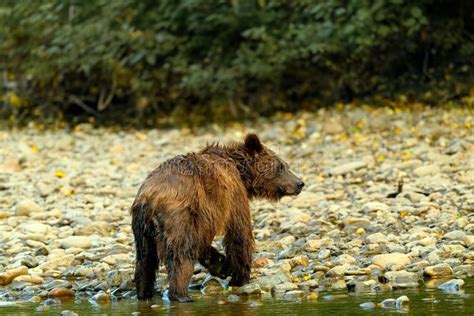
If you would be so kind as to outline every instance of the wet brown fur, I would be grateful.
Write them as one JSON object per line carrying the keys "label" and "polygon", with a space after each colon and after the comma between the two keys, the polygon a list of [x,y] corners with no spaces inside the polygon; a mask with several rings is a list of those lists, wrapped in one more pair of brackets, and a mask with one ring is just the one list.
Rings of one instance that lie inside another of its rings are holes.
{"label": "wet brown fur", "polygon": [[[277,201],[281,196],[299,194],[303,185],[302,181],[288,170],[288,165],[273,152],[261,144],[257,136],[249,133],[244,142],[222,146],[215,144],[209,145],[200,152],[177,156],[163,163],[148,176],[139,190],[131,209],[133,229],[137,251],[135,278],[138,298],[145,299],[153,296],[156,269],[160,260],[165,260],[170,284],[169,293],[169,300],[190,301],[187,290],[194,268],[194,263],[198,261],[209,269],[210,273],[219,277],[232,276],[230,284],[239,286],[249,281],[254,243],[249,205],[249,198],[264,198]],[[211,246],[214,236],[224,234],[225,258]],[[213,266],[215,261],[223,261],[222,265]]]}

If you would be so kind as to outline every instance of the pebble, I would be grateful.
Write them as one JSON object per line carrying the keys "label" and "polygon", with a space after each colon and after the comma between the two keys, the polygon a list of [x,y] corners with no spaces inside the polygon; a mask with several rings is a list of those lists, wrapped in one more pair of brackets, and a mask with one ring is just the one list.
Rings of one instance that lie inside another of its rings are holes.
{"label": "pebble", "polygon": [[457,292],[461,290],[465,283],[462,279],[452,279],[438,286],[439,289],[449,292]]}
{"label": "pebble", "polygon": [[472,247],[470,246],[474,245],[474,235],[467,235],[463,237],[463,240],[466,247]]}
{"label": "pebble", "polygon": [[323,260],[327,258],[331,255],[331,251],[328,249],[324,248],[320,250],[317,257],[318,257],[319,260]]}
{"label": "pebble", "polygon": [[361,168],[364,168],[367,164],[363,161],[356,161],[348,163],[329,169],[329,174],[334,175],[343,175],[353,171],[355,171]]}
{"label": "pebble", "polygon": [[440,264],[426,267],[424,270],[424,275],[428,277],[433,277],[448,276],[453,274],[453,270],[452,269],[448,264],[442,263]]}
{"label": "pebble", "polygon": [[92,245],[92,239],[88,236],[71,236],[60,240],[60,244],[61,248],[65,249],[72,248],[78,248],[87,249],[91,247]]}
{"label": "pebble", "polygon": [[396,303],[396,300],[391,298],[390,299],[386,299],[381,302],[381,307],[384,308],[388,308],[395,307]]}
{"label": "pebble", "polygon": [[49,294],[50,297],[55,298],[75,297],[75,293],[71,289],[65,288],[54,288],[56,289],[51,290]]}
{"label": "pebble", "polygon": [[225,290],[221,283],[217,278],[211,277],[206,278],[201,285],[201,292],[204,294],[216,294],[221,293]]}
{"label": "pebble", "polygon": [[15,215],[18,216],[29,216],[31,213],[36,212],[41,212],[44,210],[40,206],[33,201],[29,200],[23,200],[16,205],[15,211]]}
{"label": "pebble", "polygon": [[287,292],[283,295],[283,299],[286,300],[293,300],[300,299],[305,296],[305,292],[300,290],[292,290]]}
{"label": "pebble", "polygon": [[415,169],[414,172],[415,175],[421,177],[430,175],[434,175],[440,173],[441,170],[440,170],[439,166],[435,165],[427,165],[425,166],[421,166]]}
{"label": "pebble", "polygon": [[232,302],[236,302],[240,301],[240,297],[237,295],[233,294],[229,294],[228,298],[227,296],[227,301]]}
{"label": "pebble", "polygon": [[102,304],[108,303],[112,300],[111,299],[109,294],[102,291],[100,291],[94,295],[91,299],[96,302]]}
{"label": "pebble", "polygon": [[353,257],[347,254],[342,254],[334,259],[334,264],[339,265],[343,265],[347,264],[348,265],[352,265],[357,263],[357,260]]}
{"label": "pebble", "polygon": [[74,260],[74,255],[70,254],[71,255],[66,255],[54,258],[47,261],[39,265],[38,268],[44,271],[53,270],[58,268],[59,267],[67,267],[71,265]]}
{"label": "pebble", "polygon": [[364,213],[368,213],[375,212],[379,211],[388,212],[389,208],[386,204],[378,202],[367,202],[362,208]]}
{"label": "pebble", "polygon": [[259,295],[261,292],[260,286],[258,284],[254,283],[250,283],[241,287],[237,290],[237,294],[244,295]]}
{"label": "pebble", "polygon": [[400,253],[391,253],[389,254],[383,254],[377,255],[372,258],[372,263],[382,268],[386,268],[390,265],[396,265],[402,268],[407,265],[411,263],[411,259],[406,254]]}
{"label": "pebble", "polygon": [[449,232],[442,237],[448,240],[462,240],[466,235],[467,234],[463,231],[459,230],[456,230]]}
{"label": "pebble", "polygon": [[293,290],[295,290],[299,287],[295,284],[290,282],[285,282],[283,283],[277,284],[272,287],[272,292],[275,293],[282,293]]}
{"label": "pebble", "polygon": [[398,309],[402,307],[403,305],[408,303],[410,301],[408,297],[404,295],[405,296],[401,296],[396,299],[396,306]]}
{"label": "pebble", "polygon": [[391,282],[393,287],[396,288],[407,288],[418,287],[418,278],[419,278],[416,273],[412,272],[408,272],[404,270],[400,271],[390,271],[385,273],[384,276]]}
{"label": "pebble", "polygon": [[366,302],[359,305],[359,306],[364,309],[374,309],[376,307],[375,303],[371,302]]}

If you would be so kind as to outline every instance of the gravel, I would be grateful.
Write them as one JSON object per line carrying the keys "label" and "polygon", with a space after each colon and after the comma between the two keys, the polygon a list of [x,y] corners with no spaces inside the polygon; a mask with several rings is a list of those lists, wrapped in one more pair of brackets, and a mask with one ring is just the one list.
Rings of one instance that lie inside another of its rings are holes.
{"label": "gravel", "polygon": [[[160,162],[175,155],[197,150],[209,141],[241,140],[248,131],[254,131],[290,165],[306,184],[301,196],[283,199],[278,203],[256,201],[252,203],[254,232],[257,240],[255,258],[260,258],[253,268],[251,283],[228,296],[228,301],[238,301],[237,295],[269,295],[290,300],[317,298],[316,290],[336,288],[345,292],[344,285],[363,291],[390,291],[394,288],[416,287],[438,277],[456,279],[440,288],[460,289],[463,278],[474,274],[474,138],[472,134],[473,117],[468,110],[456,109],[448,110],[432,109],[424,111],[360,107],[345,110],[321,110],[316,114],[301,113],[289,120],[283,118],[263,119],[254,123],[236,124],[224,128],[215,126],[195,130],[183,129],[128,131],[79,125],[72,129],[50,130],[29,129],[0,131],[0,261],[0,271],[7,272],[24,266],[29,272],[1,288],[0,296],[19,299],[18,285],[36,282],[23,296],[47,298],[48,293],[65,293],[78,297],[85,296],[100,303],[116,298],[133,296],[134,247],[128,211],[137,190],[147,173]],[[200,288],[208,271],[196,264],[192,284]],[[160,266],[157,288],[162,291],[167,288],[166,269]],[[404,299],[383,301],[382,306],[400,306]],[[51,281],[71,280],[68,286]],[[373,308],[373,303],[367,302],[360,307]]]}

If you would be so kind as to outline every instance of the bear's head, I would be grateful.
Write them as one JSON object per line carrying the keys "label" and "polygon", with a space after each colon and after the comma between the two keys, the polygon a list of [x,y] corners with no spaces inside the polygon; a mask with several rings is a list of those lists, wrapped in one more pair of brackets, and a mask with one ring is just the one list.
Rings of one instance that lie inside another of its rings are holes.
{"label": "bear's head", "polygon": [[289,170],[289,165],[279,157],[271,150],[260,142],[259,138],[254,134],[248,134],[244,141],[244,148],[247,153],[247,161],[245,165],[247,170],[243,170],[246,174],[248,180],[247,189],[251,197],[263,198],[275,201],[284,196],[294,195],[298,195],[304,186],[304,182]]}

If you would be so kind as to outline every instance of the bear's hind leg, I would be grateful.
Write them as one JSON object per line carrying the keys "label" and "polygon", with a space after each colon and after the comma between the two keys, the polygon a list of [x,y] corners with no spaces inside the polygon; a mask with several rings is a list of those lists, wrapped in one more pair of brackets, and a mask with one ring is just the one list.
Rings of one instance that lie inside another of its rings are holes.
{"label": "bear's hind leg", "polygon": [[137,220],[137,218],[133,218],[132,224],[136,247],[136,263],[134,280],[136,285],[138,299],[148,299],[153,297],[156,274],[156,270],[158,265],[157,248],[156,238],[151,234],[147,234],[143,227],[143,221]]}
{"label": "bear's hind leg", "polygon": [[188,294],[188,289],[189,283],[194,272],[194,260],[187,256],[179,253],[179,251],[177,255],[174,251],[169,251],[166,265],[167,265],[168,274],[169,278],[169,291],[168,296],[171,301],[186,302],[192,302],[193,300]]}

